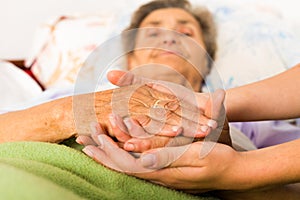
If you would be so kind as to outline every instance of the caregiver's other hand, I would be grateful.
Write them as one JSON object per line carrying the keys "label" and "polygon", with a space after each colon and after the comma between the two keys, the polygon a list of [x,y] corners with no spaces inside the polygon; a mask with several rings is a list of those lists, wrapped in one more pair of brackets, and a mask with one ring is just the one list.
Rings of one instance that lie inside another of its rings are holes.
{"label": "caregiver's other hand", "polygon": [[243,158],[240,154],[227,145],[220,144],[216,144],[211,152],[205,157],[200,158],[201,152],[205,147],[202,142],[195,142],[191,144],[177,147],[168,147],[155,149],[145,152],[139,157],[135,157],[137,154],[131,154],[119,147],[112,139],[105,135],[98,132],[93,136],[95,144],[88,145],[82,150],[90,157],[109,168],[157,183],[171,188],[183,190],[187,192],[198,193],[218,189],[231,189],[231,187],[243,187],[235,177],[237,168],[241,166]]}
{"label": "caregiver's other hand", "polygon": [[202,151],[206,152],[205,148],[206,148],[205,142],[195,142],[189,145],[177,147],[169,147],[151,150],[142,154],[140,158],[142,162],[143,167],[153,169],[159,169],[148,173],[135,173],[134,176],[148,180],[171,188],[183,190],[187,192],[196,193],[213,190],[225,190],[242,187],[244,187],[238,178],[239,172],[236,171],[239,167],[243,165],[243,158],[241,154],[230,147],[219,143],[215,144],[213,149],[205,157],[201,157]]}
{"label": "caregiver's other hand", "polygon": [[[187,88],[181,85],[170,82],[158,80],[154,80],[147,78],[141,77],[136,75],[131,72],[129,72],[118,70],[113,70],[108,73],[107,77],[110,82],[115,85],[122,87],[137,84],[146,84],[150,87],[156,90],[176,96],[179,99],[185,101],[199,109],[204,112],[205,115],[211,118],[217,117],[222,106],[225,96],[225,90],[219,90],[211,95],[208,93],[200,93],[194,92]],[[214,127],[215,125],[212,120],[210,126]]]}
{"label": "caregiver's other hand", "polygon": [[[146,78],[138,76],[130,72],[126,72],[117,70],[113,70],[108,73],[108,79],[114,84],[121,86],[127,86],[133,84],[146,84],[151,87],[162,92],[176,95],[177,98],[186,100],[192,105],[196,106],[198,110],[200,110],[203,115],[213,120],[208,121],[207,126],[202,126],[200,127],[203,131],[208,133],[213,132],[205,139],[207,140],[232,145],[230,136],[228,123],[226,119],[224,106],[223,104],[225,96],[225,92],[222,90],[218,90],[211,94],[205,93],[193,93],[188,89],[180,85],[164,81],[156,81]],[[115,127],[114,132],[121,136],[126,136],[130,135],[134,138],[123,142],[125,142],[124,148],[129,151],[134,151],[141,152],[151,148],[162,147],[169,143],[170,139],[161,137],[154,139],[145,139],[143,138],[145,130],[132,120],[126,119],[123,123],[119,120],[118,124],[122,127],[126,126],[126,129]],[[164,133],[165,136],[173,137],[176,135],[169,133],[170,134]],[[181,144],[186,144],[186,140],[182,140]]]}
{"label": "caregiver's other hand", "polygon": [[[247,153],[237,152],[225,145],[217,144],[211,153],[199,160],[199,152],[203,147],[203,142],[199,142],[189,145],[189,148],[179,147],[173,147],[161,149],[156,149],[143,154],[140,158],[136,158],[117,146],[110,138],[105,135],[100,136],[98,135],[96,140],[99,147],[93,146],[87,146],[83,151],[88,155],[98,162],[112,169],[122,172],[162,185],[175,189],[182,190],[189,193],[199,193],[214,190],[218,190],[216,194],[223,199],[257,199],[261,200],[268,199],[299,199],[300,194],[298,185],[277,186],[273,187],[261,187],[262,185],[256,183],[257,178],[252,175],[247,175],[249,171],[253,171],[251,167],[255,168],[257,159],[254,159],[251,165],[251,159]],[[247,162],[250,160],[250,168]]]}

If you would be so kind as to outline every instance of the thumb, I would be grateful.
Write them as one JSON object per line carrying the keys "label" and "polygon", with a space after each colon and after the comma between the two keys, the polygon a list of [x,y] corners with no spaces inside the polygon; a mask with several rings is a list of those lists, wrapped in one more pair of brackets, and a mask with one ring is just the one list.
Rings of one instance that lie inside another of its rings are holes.
{"label": "thumb", "polygon": [[161,148],[150,150],[142,154],[140,158],[142,166],[149,169],[160,169],[166,167],[170,165],[175,161],[179,159],[187,150],[189,146],[190,145],[183,145],[185,146],[173,147],[169,147]]}
{"label": "thumb", "polygon": [[117,70],[111,70],[113,71],[109,71],[107,75],[108,80],[113,84],[116,85],[120,82],[120,80],[126,73],[125,71]]}
{"label": "thumb", "polygon": [[205,115],[210,118],[216,120],[224,114],[224,105],[223,105],[225,97],[225,91],[221,89],[217,89],[211,96],[210,99],[207,104],[205,111]]}
{"label": "thumb", "polygon": [[107,77],[110,82],[115,85],[121,87],[123,86],[127,86],[135,84],[142,84],[146,83],[151,82],[151,80],[146,78],[142,77],[136,75],[131,72],[124,71],[118,70],[113,70],[109,72],[108,71]]}

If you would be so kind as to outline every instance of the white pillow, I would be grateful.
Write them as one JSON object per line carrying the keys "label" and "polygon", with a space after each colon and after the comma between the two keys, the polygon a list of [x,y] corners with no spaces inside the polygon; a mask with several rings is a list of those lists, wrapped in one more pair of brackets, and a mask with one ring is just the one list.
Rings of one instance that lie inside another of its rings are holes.
{"label": "white pillow", "polygon": [[[263,79],[281,72],[300,62],[300,44],[299,39],[290,28],[280,12],[269,4],[263,4],[252,1],[245,1],[241,2],[235,1],[231,1],[209,0],[204,4],[211,10],[214,15],[217,24],[218,36],[217,40],[218,46],[217,57],[210,75],[207,78],[207,85],[214,89],[221,87],[230,88],[242,85]],[[221,77],[221,81],[217,77]]]}
{"label": "white pillow", "polygon": [[0,112],[7,108],[7,107],[26,104],[28,102],[33,98],[37,96],[42,93],[42,89],[39,86],[30,76],[20,69],[12,64],[4,61],[0,61],[0,72],[1,76],[0,83],[0,92],[1,96],[0,101]]}

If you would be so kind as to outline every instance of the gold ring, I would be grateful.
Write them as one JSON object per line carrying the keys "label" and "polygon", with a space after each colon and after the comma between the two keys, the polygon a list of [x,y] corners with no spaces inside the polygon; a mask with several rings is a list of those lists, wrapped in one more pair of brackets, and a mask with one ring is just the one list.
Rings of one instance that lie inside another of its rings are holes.
{"label": "gold ring", "polygon": [[160,101],[162,101],[158,99],[158,100],[155,101],[152,107],[155,108],[160,107],[159,104]]}

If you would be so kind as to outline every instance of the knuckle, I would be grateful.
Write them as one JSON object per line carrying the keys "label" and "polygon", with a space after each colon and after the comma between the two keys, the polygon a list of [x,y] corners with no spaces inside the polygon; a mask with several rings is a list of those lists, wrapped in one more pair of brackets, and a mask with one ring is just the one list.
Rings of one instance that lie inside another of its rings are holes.
{"label": "knuckle", "polygon": [[144,127],[148,125],[149,123],[150,125],[151,119],[147,116],[143,115],[139,115],[134,118],[140,125]]}

